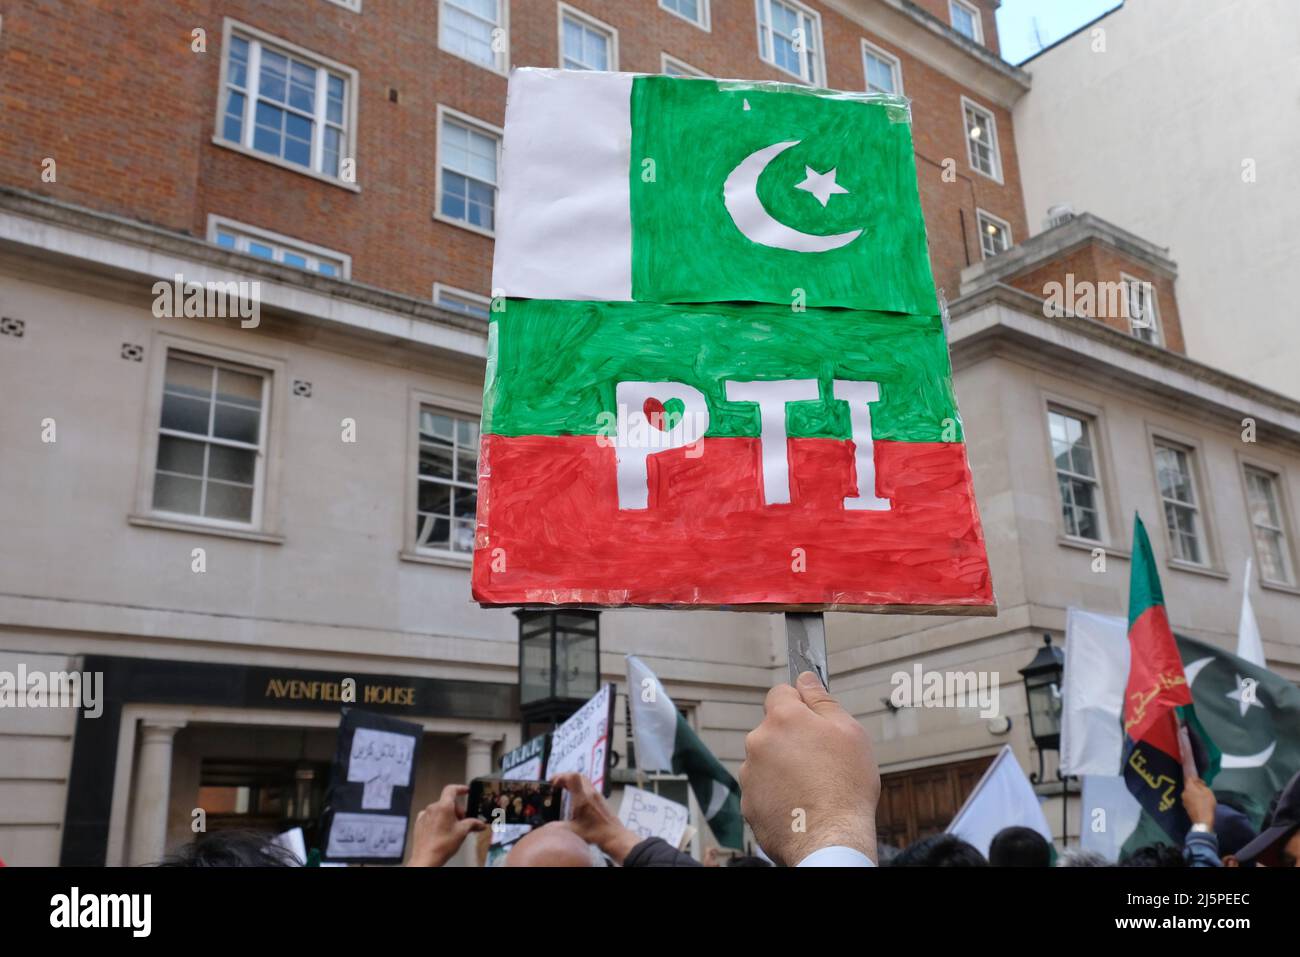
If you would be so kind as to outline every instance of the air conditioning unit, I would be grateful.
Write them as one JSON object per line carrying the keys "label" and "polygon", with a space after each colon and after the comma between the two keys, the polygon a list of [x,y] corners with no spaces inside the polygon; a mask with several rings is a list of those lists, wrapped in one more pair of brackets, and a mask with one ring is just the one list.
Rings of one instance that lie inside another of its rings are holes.
{"label": "air conditioning unit", "polygon": [[1044,225],[1044,230],[1050,230],[1066,223],[1073,219],[1075,214],[1071,206],[1067,204],[1059,204],[1049,207]]}

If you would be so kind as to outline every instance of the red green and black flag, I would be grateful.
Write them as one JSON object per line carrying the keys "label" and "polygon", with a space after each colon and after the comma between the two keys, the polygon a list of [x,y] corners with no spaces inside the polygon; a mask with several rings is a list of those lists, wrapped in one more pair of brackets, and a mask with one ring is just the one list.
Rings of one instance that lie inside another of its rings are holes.
{"label": "red green and black flag", "polygon": [[1180,719],[1187,725],[1200,775],[1210,781],[1218,769],[1218,752],[1196,720],[1190,691],[1177,645],[1169,623],[1152,548],[1141,518],[1135,515],[1131,568],[1128,633],[1130,648],[1130,669],[1126,685],[1122,719],[1124,729],[1123,774],[1127,787],[1160,828],[1180,847],[1191,824],[1180,800],[1185,779],[1179,738]]}
{"label": "red green and black flag", "polygon": [[[944,320],[936,298],[918,193],[907,101],[879,94],[839,93],[791,85],[550,70],[516,70],[510,78],[502,159],[480,457],[473,590],[479,603],[785,607],[995,613],[993,593],[950,368]],[[469,141],[463,162],[474,167],[475,141]]]}

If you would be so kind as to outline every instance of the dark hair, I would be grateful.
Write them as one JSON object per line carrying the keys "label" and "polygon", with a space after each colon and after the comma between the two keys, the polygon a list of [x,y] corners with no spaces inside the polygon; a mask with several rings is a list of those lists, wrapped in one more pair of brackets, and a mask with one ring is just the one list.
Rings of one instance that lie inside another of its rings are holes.
{"label": "dark hair", "polygon": [[950,834],[941,833],[926,837],[909,845],[894,858],[890,866],[898,867],[907,866],[938,867],[964,867],[987,866],[988,862],[977,849],[965,841]]}
{"label": "dark hair", "polygon": [[292,852],[275,842],[271,834],[248,830],[227,829],[201,835],[193,841],[178,848],[157,864],[160,867],[297,867],[300,863]]}
{"label": "dark hair", "polygon": [[1187,864],[1180,850],[1164,843],[1158,843],[1141,847],[1121,857],[1119,863],[1119,867],[1186,867]]}
{"label": "dark hair", "polygon": [[989,862],[992,866],[1007,867],[1047,867],[1051,865],[1052,853],[1051,846],[1043,836],[1033,829],[1019,826],[1005,828],[997,833],[990,846],[989,855]]}
{"label": "dark hair", "polygon": [[755,855],[743,855],[732,857],[726,864],[727,867],[769,867],[774,866],[768,861]]}

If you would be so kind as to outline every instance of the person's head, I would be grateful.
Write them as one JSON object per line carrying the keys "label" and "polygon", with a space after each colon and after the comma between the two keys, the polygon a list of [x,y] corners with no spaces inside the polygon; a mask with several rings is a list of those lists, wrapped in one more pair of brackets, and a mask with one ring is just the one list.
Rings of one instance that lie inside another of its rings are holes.
{"label": "person's head", "polygon": [[1050,843],[1033,829],[1019,826],[1005,828],[997,833],[991,842],[988,861],[990,865],[1002,867],[1047,867],[1051,865],[1052,852]]}
{"label": "person's head", "polygon": [[730,858],[727,862],[725,866],[730,867],[769,867],[773,866],[771,862],[755,855],[738,855]]}
{"label": "person's head", "polygon": [[1159,843],[1140,847],[1120,858],[1119,867],[1183,867],[1187,865],[1181,850],[1164,843]]}
{"label": "person's head", "polygon": [[592,867],[593,863],[587,843],[571,830],[565,822],[554,821],[532,830],[513,845],[507,856],[505,866],[510,867]]}
{"label": "person's head", "polygon": [[1277,797],[1263,828],[1257,837],[1239,851],[1235,856],[1242,864],[1255,863],[1269,867],[1300,867],[1300,772],[1296,772]]}
{"label": "person's head", "polygon": [[286,848],[274,842],[273,835],[249,830],[229,829],[206,833],[177,849],[157,864],[161,867],[285,867],[298,866],[302,863]]}
{"label": "person's head", "polygon": [[1056,867],[1110,867],[1110,862],[1100,853],[1078,849],[1068,849],[1061,852],[1058,856]]}
{"label": "person's head", "polygon": [[890,866],[953,867],[966,867],[987,866],[988,862],[978,850],[967,842],[950,834],[942,833],[924,838],[911,844],[900,852],[893,860]]}

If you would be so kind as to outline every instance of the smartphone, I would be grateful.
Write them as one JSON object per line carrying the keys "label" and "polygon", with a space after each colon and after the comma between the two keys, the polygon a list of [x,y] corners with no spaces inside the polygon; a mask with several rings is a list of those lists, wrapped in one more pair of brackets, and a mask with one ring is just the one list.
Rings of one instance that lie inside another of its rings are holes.
{"label": "smartphone", "polygon": [[496,776],[474,778],[470,783],[465,816],[476,817],[494,825],[527,825],[535,827],[561,819],[561,794],[550,782],[509,780]]}

